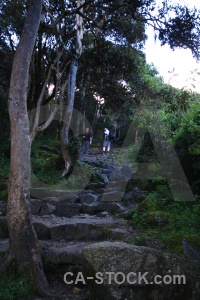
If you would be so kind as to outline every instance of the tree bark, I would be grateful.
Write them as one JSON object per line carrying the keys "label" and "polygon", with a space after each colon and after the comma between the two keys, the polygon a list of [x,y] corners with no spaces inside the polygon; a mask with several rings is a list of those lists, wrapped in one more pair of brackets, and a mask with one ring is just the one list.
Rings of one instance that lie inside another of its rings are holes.
{"label": "tree bark", "polygon": [[11,253],[17,263],[19,270],[30,274],[34,274],[37,287],[39,292],[44,295],[50,295],[48,291],[49,287],[43,269],[40,250],[38,244],[36,235],[32,223],[30,209],[30,163],[31,141],[29,130],[29,123],[27,109],[27,97],[29,73],[30,64],[34,46],[40,22],[42,5],[42,0],[29,0],[27,14],[20,40],[14,58],[11,76],[9,96],[9,111],[11,126],[11,158],[9,182],[8,193],[7,219],[11,249]]}
{"label": "tree bark", "polygon": [[[74,104],[75,90],[77,73],[78,65],[78,60],[82,52],[83,27],[83,18],[79,15],[77,13],[76,18],[76,23],[77,27],[76,34],[76,40],[77,44],[76,53],[74,58],[71,63],[70,70],[68,78],[68,102],[65,109],[62,121],[62,126],[60,132],[61,145],[62,153],[65,164],[65,168],[63,172],[62,176],[65,176],[67,174],[71,164],[71,162],[69,154],[69,138],[68,138],[71,120],[73,112]],[[84,0],[78,0],[77,3],[77,8],[81,7],[84,2]],[[81,8],[80,10],[81,14],[83,12],[83,8]]]}
{"label": "tree bark", "polygon": [[62,121],[62,126],[60,134],[61,141],[61,145],[62,153],[65,164],[65,169],[62,175],[64,176],[68,171],[71,164],[71,162],[69,154],[69,139],[68,137],[73,110],[74,104],[74,97],[75,91],[76,79],[78,63],[76,60],[73,60],[71,64],[70,71],[68,78],[68,102],[65,108],[64,115]]}

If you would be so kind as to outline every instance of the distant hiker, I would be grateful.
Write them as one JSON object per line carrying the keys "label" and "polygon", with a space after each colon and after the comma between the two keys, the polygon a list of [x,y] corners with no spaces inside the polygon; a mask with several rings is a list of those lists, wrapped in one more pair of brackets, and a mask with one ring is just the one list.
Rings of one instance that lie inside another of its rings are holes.
{"label": "distant hiker", "polygon": [[92,135],[89,131],[89,128],[87,128],[86,127],[85,132],[82,136],[83,140],[82,141],[81,154],[86,154],[87,156],[89,149],[91,143],[92,145]]}
{"label": "distant hiker", "polygon": [[109,133],[110,133],[108,129],[106,128],[104,128],[103,139],[103,154],[105,154],[109,152],[110,151],[111,143],[110,139],[109,138]]}

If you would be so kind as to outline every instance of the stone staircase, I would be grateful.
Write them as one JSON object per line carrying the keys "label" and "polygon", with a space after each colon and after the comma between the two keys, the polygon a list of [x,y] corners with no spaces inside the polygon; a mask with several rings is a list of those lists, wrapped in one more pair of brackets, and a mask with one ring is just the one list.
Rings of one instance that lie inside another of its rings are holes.
{"label": "stone staircase", "polygon": [[[134,271],[152,274],[158,274],[164,269],[163,274],[167,274],[168,270],[175,274],[180,272],[186,276],[190,287],[180,292],[182,296],[186,291],[191,290],[191,294],[196,293],[193,299],[197,299],[200,275],[195,265],[170,254],[160,251],[164,246],[161,242],[148,238],[141,242],[141,246],[130,245],[140,233],[127,225],[127,221],[130,217],[130,209],[136,206],[143,196],[142,191],[127,187],[130,181],[133,170],[128,164],[120,164],[116,158],[120,150],[118,150],[105,156],[97,149],[91,149],[88,156],[79,157],[82,163],[88,163],[97,168],[102,176],[102,182],[94,183],[89,183],[81,190],[72,191],[64,190],[54,190],[47,188],[32,188],[30,204],[32,215],[32,220],[43,254],[43,258],[51,267],[50,285],[56,294],[60,288],[64,296],[57,299],[85,300],[94,299],[102,292],[100,299],[149,299],[149,293],[151,293],[151,299],[180,299],[179,291],[172,285],[168,286],[163,285],[150,290],[148,285],[127,286],[126,284],[118,286],[114,285],[93,285],[89,279],[86,286],[66,285],[63,280],[63,274],[71,268],[76,268],[89,274],[87,278],[92,279],[91,275],[104,270],[127,274]],[[6,253],[9,247],[8,231],[6,221],[6,203],[0,200],[0,255]],[[55,264],[59,267],[59,275],[54,274]],[[35,295],[28,300],[43,300]],[[184,243],[185,247],[188,253],[188,244]],[[163,289],[161,298],[160,290]],[[170,293],[170,297],[164,297]],[[105,291],[106,298],[102,291]]]}
{"label": "stone staircase", "polygon": [[[32,219],[38,238],[43,246],[43,250],[49,261],[53,262],[58,261],[58,257],[65,257],[65,262],[70,263],[73,256],[73,263],[78,263],[80,259],[77,253],[80,253],[80,249],[86,244],[98,241],[124,241],[133,240],[135,233],[133,229],[129,229],[124,218],[130,218],[130,210],[135,204],[131,203],[132,199],[128,202],[123,200],[125,189],[131,174],[131,170],[119,165],[116,159],[119,149],[113,149],[113,152],[103,156],[100,150],[93,148],[87,157],[85,156],[80,157],[81,163],[88,163],[97,168],[102,176],[104,182],[94,183],[88,183],[83,190],[74,191],[72,192],[64,190],[53,190],[45,188],[31,188],[31,203]],[[0,201],[0,253],[4,253],[8,244],[8,233],[6,221],[6,204]]]}

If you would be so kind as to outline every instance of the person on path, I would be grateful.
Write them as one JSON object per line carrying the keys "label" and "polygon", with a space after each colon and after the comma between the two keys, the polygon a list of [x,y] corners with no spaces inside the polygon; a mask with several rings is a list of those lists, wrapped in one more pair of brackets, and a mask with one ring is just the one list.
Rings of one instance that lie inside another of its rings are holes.
{"label": "person on path", "polygon": [[92,144],[92,135],[89,130],[89,128],[87,128],[86,127],[85,132],[82,136],[83,140],[82,141],[81,154],[85,154],[88,155],[88,151],[89,151],[90,144]]}
{"label": "person on path", "polygon": [[103,139],[103,154],[107,154],[110,150],[111,145],[111,141],[109,139],[109,132],[108,128],[104,128]]}

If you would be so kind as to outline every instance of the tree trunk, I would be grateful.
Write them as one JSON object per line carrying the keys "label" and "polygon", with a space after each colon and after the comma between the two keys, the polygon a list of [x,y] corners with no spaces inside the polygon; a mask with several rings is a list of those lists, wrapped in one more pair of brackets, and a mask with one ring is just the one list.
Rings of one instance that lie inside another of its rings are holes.
{"label": "tree trunk", "polygon": [[74,135],[77,136],[85,132],[85,128],[88,127],[90,127],[90,125],[86,124],[85,112],[86,108],[86,101],[85,97],[86,93],[86,87],[87,89],[89,75],[88,75],[85,80],[85,75],[83,72],[80,86],[80,93],[79,104],[78,102],[80,114],[78,116],[75,112],[73,116],[74,120],[73,125],[74,123],[73,129]]}
{"label": "tree trunk", "polygon": [[64,176],[68,171],[71,163],[69,153],[69,139],[68,137],[73,110],[74,104],[74,97],[75,91],[76,79],[78,63],[76,60],[73,60],[71,64],[70,71],[68,78],[68,102],[65,108],[64,115],[62,121],[62,125],[60,133],[62,154],[65,164],[65,169],[62,175]]}
{"label": "tree trunk", "polygon": [[48,283],[44,274],[43,269],[40,250],[38,246],[37,238],[32,223],[30,209],[30,163],[31,141],[29,131],[29,123],[27,109],[27,97],[29,73],[30,64],[33,50],[39,26],[42,6],[42,0],[30,0],[28,3],[28,10],[20,41],[17,48],[14,58],[11,76],[9,96],[9,110],[11,126],[11,159],[9,183],[7,213],[7,219],[11,249],[11,253],[15,260],[20,270],[30,274],[34,274],[38,291],[44,295],[48,294]]}
{"label": "tree trunk", "polygon": [[[83,18],[79,15],[77,13],[76,18],[76,23],[77,27],[76,34],[77,40],[76,38],[77,43],[76,52],[74,59],[72,60],[69,74],[68,79],[68,102],[65,109],[64,115],[62,121],[62,125],[60,133],[61,145],[61,146],[63,157],[65,164],[65,168],[62,175],[63,176],[68,173],[69,167],[70,169],[71,162],[69,154],[69,138],[68,138],[71,120],[74,106],[75,88],[76,84],[76,80],[78,65],[78,60],[81,55],[82,51],[83,28]],[[81,7],[84,2],[84,0],[78,0],[77,3],[77,8]],[[81,8],[80,11],[83,12],[83,8]]]}

